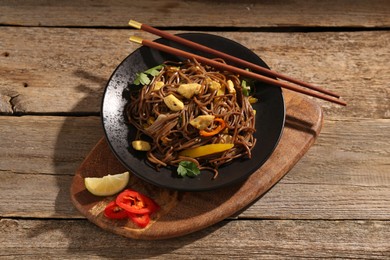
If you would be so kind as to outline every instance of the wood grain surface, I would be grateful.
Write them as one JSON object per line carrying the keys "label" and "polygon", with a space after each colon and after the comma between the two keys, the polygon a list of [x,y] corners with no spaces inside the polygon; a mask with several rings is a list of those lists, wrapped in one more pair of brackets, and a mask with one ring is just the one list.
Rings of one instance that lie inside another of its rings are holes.
{"label": "wood grain surface", "polygon": [[179,239],[175,238],[162,241],[147,241],[133,240],[115,235],[98,228],[88,221],[84,220],[27,220],[1,219],[0,224],[0,229],[4,235],[0,237],[3,258],[66,259],[84,258],[95,259],[118,259],[122,257],[134,259],[209,259],[215,257],[226,259],[236,258],[243,259],[275,259],[331,258],[348,259],[386,259],[389,255],[389,246],[390,232],[387,222],[379,221],[348,221],[340,220],[331,222],[324,220],[264,220],[260,221],[244,220],[233,220],[221,222],[211,227],[183,237]]}
{"label": "wood grain surface", "polygon": [[144,1],[140,0],[132,1],[113,0],[107,1],[98,0],[92,3],[88,0],[74,1],[17,0],[3,0],[1,4],[2,12],[0,23],[8,25],[41,26],[91,26],[126,27],[128,21],[132,19],[155,26],[174,27],[182,26],[193,27],[224,27],[257,28],[272,28],[307,27],[346,27],[385,28],[390,25],[390,6],[387,0],[364,0],[356,1],[346,0],[342,1],[336,0],[310,1],[301,0],[289,1],[278,0],[268,1],[245,0],[241,1],[206,1],[202,0],[196,1],[162,0]]}
{"label": "wood grain surface", "polygon": [[[86,29],[0,27],[0,38],[6,38],[10,40],[1,43],[3,49],[0,56],[0,75],[3,79],[0,83],[0,113],[98,113],[100,109],[102,92],[111,74],[119,63],[139,46],[128,41],[130,32],[121,30],[88,29],[88,34],[85,33]],[[328,117],[353,117],[390,118],[389,88],[390,68],[384,65],[390,60],[389,46],[390,32],[384,31],[354,32],[296,33],[230,32],[214,32],[208,32],[234,40],[248,47],[262,58],[272,69],[332,90],[340,94],[348,104],[347,108],[318,100]],[[146,33],[140,33],[141,36],[148,37]],[[42,92],[48,93],[42,98]],[[36,50],[31,53],[30,48]],[[54,101],[55,105],[48,105]],[[184,31],[171,31],[175,33]],[[47,105],[41,105],[45,101]]]}
{"label": "wood grain surface", "polygon": [[[228,258],[253,259],[328,258],[390,259],[390,167],[390,63],[390,3],[384,0],[364,1],[334,0],[310,2],[306,1],[165,1],[5,1],[0,4],[0,259],[105,259],[109,258],[202,259]],[[127,43],[128,35],[136,34],[153,39],[150,35],[129,29],[126,24],[130,18],[174,32],[198,31],[221,35],[244,44],[264,59],[270,67],[278,71],[331,89],[341,94],[348,104],[345,108],[315,100],[324,110],[324,121],[320,136],[305,156],[268,192],[244,210],[211,227],[182,237],[169,239],[163,242],[131,240],[102,230],[85,219],[72,205],[69,192],[74,173],[86,156],[103,134],[99,114],[101,93],[114,67],[138,46]]]}

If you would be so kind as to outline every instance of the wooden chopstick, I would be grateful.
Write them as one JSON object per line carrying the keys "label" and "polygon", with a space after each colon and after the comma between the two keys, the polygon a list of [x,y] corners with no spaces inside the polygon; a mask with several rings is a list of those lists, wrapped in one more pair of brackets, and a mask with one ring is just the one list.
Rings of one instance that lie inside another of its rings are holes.
{"label": "wooden chopstick", "polygon": [[217,50],[208,47],[191,41],[175,35],[160,30],[150,26],[146,24],[143,24],[133,20],[129,20],[129,25],[135,28],[143,30],[159,36],[198,50],[212,54],[216,56],[233,62],[237,64],[261,73],[268,76],[274,77],[285,80],[310,89],[338,98],[341,98],[338,94],[303,81],[296,79],[290,77],[269,69],[265,68],[253,63],[243,60],[239,58]]}
{"label": "wooden chopstick", "polygon": [[289,84],[285,82],[276,80],[265,76],[230,65],[210,59],[206,58],[202,56],[191,53],[181,50],[165,45],[135,36],[131,36],[129,41],[135,42],[154,49],[171,54],[189,59],[195,59],[200,62],[214,67],[222,70],[226,70],[235,73],[261,81],[272,85],[288,89],[297,92],[321,99],[341,105],[345,106],[347,104],[341,100],[334,97],[325,95],[325,94],[302,88]]}

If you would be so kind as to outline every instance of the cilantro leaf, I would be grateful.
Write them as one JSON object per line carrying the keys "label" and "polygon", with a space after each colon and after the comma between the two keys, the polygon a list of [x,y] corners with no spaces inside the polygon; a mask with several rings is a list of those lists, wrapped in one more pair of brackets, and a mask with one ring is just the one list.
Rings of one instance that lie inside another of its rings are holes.
{"label": "cilantro leaf", "polygon": [[200,170],[199,169],[195,163],[190,161],[181,161],[177,169],[177,174],[178,172],[179,176],[185,177],[186,176],[190,177],[194,177],[200,174]]}

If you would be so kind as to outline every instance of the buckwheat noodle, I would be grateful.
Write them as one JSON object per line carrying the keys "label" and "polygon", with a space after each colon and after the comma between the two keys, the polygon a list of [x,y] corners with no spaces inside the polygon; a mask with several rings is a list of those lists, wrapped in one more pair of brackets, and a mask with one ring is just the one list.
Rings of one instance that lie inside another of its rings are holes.
{"label": "buckwheat noodle", "polygon": [[[218,168],[222,165],[226,164],[239,157],[251,158],[251,151],[257,141],[253,135],[255,131],[255,115],[247,96],[243,95],[239,76],[226,71],[219,71],[209,66],[205,66],[193,59],[181,62],[165,62],[161,71],[149,84],[144,86],[141,90],[133,93],[126,109],[128,121],[137,129],[136,139],[150,140],[151,148],[146,154],[147,160],[158,168],[169,166],[178,166],[179,162],[185,160],[194,162],[202,170],[210,170],[214,172],[214,179],[218,174]],[[221,133],[208,137],[201,136],[198,129],[188,123],[199,115],[212,115],[225,121],[227,127]],[[179,156],[179,152],[189,148],[216,143],[233,143],[234,147],[224,152],[199,158],[194,158]],[[177,91],[178,86],[185,83],[197,83],[201,85],[200,92],[189,99],[182,97]],[[177,112],[171,111],[162,100],[171,93],[184,103],[184,109]],[[211,91],[209,85],[210,80],[217,82],[226,88],[230,79],[234,84],[237,93],[231,93],[227,91],[221,95],[217,95],[217,91]],[[154,85],[160,81],[165,83],[160,89],[155,90]],[[221,58],[216,60],[224,62]]]}

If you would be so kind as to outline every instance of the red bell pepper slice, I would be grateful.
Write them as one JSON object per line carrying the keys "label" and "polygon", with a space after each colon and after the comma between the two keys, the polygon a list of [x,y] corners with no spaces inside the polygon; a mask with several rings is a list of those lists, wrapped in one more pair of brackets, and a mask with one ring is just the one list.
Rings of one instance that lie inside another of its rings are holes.
{"label": "red bell pepper slice", "polygon": [[134,214],[151,214],[160,208],[159,207],[152,199],[135,191],[134,190],[126,189],[117,196],[116,200],[116,204],[128,212]]}
{"label": "red bell pepper slice", "polygon": [[128,213],[128,215],[133,222],[138,226],[142,228],[146,227],[149,224],[150,220],[150,215],[148,214],[136,214]]}
{"label": "red bell pepper slice", "polygon": [[226,125],[225,121],[223,119],[219,118],[215,118],[214,121],[219,123],[217,127],[214,129],[210,131],[204,130],[200,130],[199,132],[201,136],[210,137],[208,136],[213,136],[217,134],[223,130],[225,129]]}
{"label": "red bell pepper slice", "polygon": [[112,201],[106,206],[104,210],[104,214],[107,218],[114,219],[122,219],[127,218],[129,217],[129,213],[122,208],[117,205],[115,201]]}

